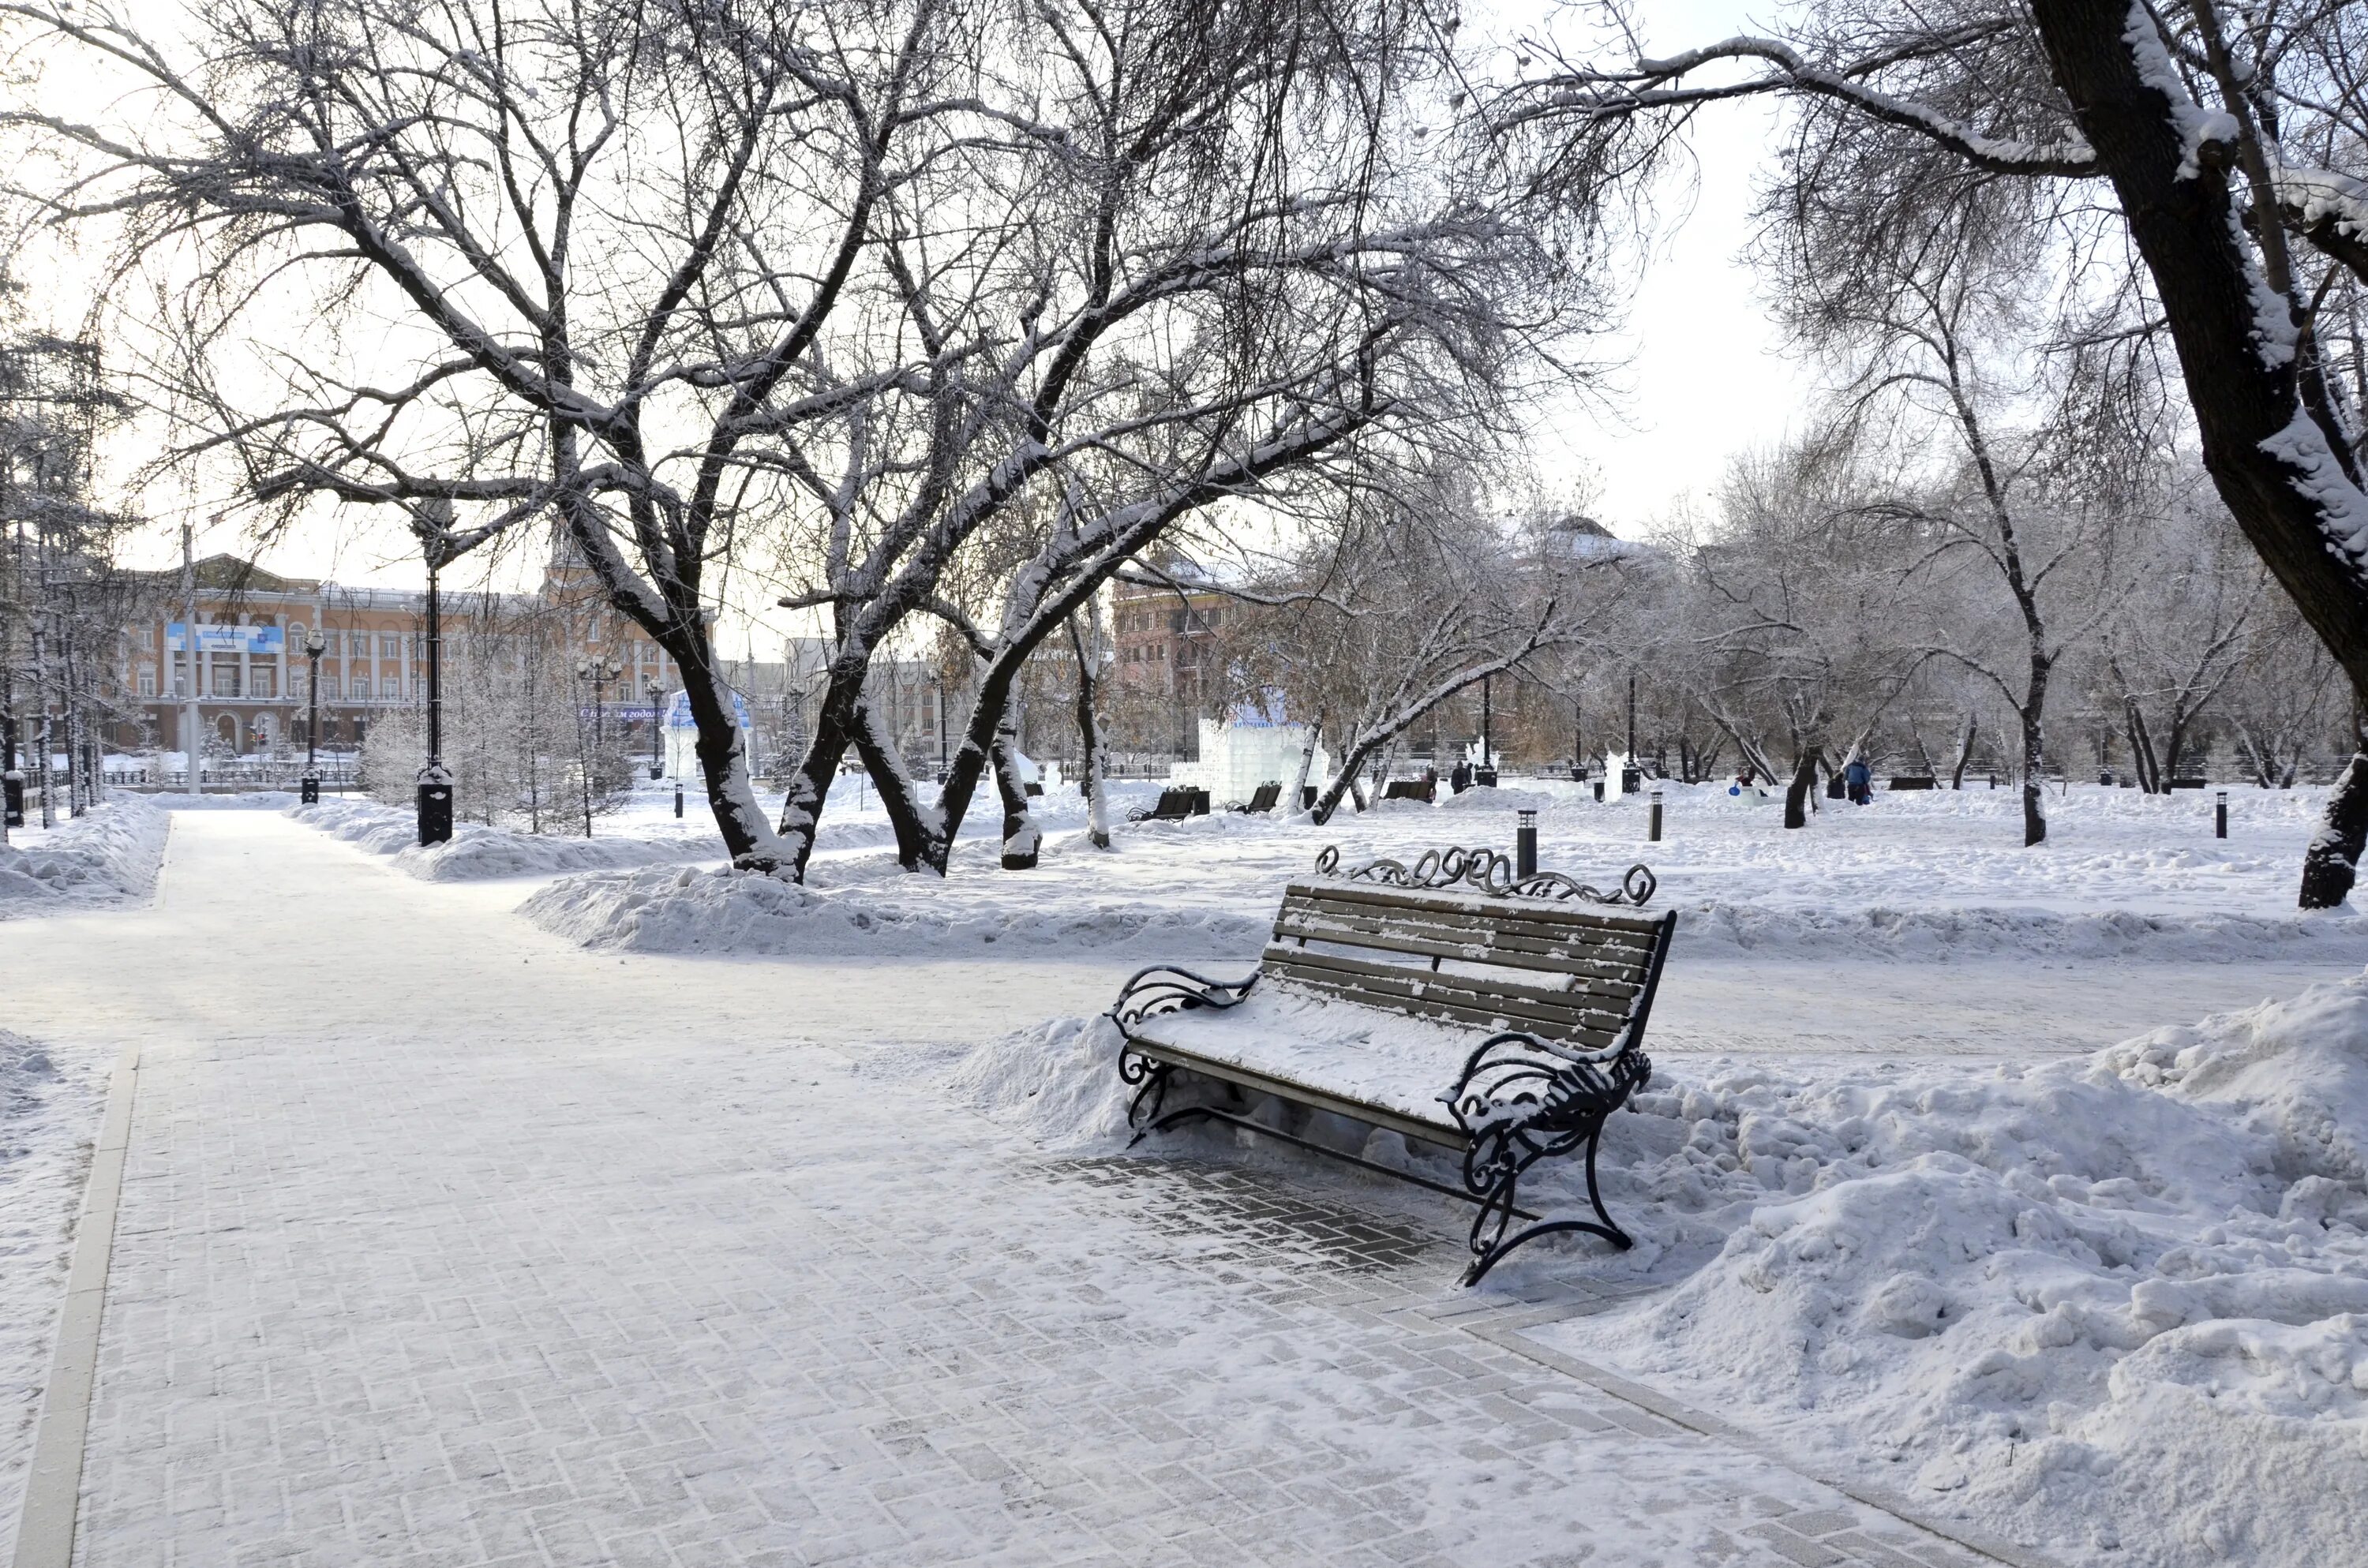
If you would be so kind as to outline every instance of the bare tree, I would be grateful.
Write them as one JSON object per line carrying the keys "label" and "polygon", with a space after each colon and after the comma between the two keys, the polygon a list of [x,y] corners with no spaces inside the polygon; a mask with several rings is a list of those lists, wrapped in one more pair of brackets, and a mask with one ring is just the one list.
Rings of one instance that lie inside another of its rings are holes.
{"label": "bare tree", "polygon": [[2215,500],[2197,498],[2189,488],[2187,466],[2165,463],[2147,487],[2146,515],[2132,531],[2092,680],[2100,706],[2118,707],[2137,786],[2150,794],[2168,791],[2203,735],[2216,701],[2247,664],[2272,591],[2262,567]]}
{"label": "bare tree", "polygon": [[[844,415],[834,443],[809,442],[791,456],[807,497],[809,587],[783,605],[827,611],[835,651],[818,731],[783,810],[783,838],[806,844],[841,757],[851,745],[879,786],[906,866],[943,869],[967,804],[996,756],[1013,690],[1030,657],[1124,567],[1186,524],[1218,531],[1321,506],[1376,449],[1439,440],[1444,426],[1488,414],[1538,339],[1559,331],[1580,279],[1470,180],[1424,185],[1398,165],[1420,139],[1426,69],[1396,6],[1298,4],[1137,9],[1123,28],[1049,9],[1041,95],[1064,116],[1058,129],[1016,145],[995,176],[955,187],[953,165],[915,189],[898,222],[922,238],[885,246],[883,287],[917,355],[909,370],[853,358],[837,370]],[[973,696],[947,778],[925,792],[863,698],[867,665],[916,616],[952,625],[978,660]]]}
{"label": "bare tree", "polygon": [[[2088,256],[2111,254],[2093,241],[2125,236],[2144,274],[2128,288],[2135,333],[2174,349],[2209,472],[2246,536],[2359,692],[2368,692],[2368,495],[2362,492],[2360,434],[2330,383],[2331,345],[2355,327],[2368,265],[2368,105],[2358,8],[2329,0],[2224,14],[2214,0],[2178,0],[2135,9],[2118,0],[1952,0],[1938,7],[1884,0],[1823,0],[1784,38],[1736,37],[1665,59],[1615,61],[1617,32],[1594,44],[1575,40],[1543,75],[1520,85],[1498,108],[1504,128],[1541,132],[1543,189],[1574,179],[1591,193],[1602,172],[1649,164],[1704,104],[1756,94],[1786,95],[1803,108],[1793,160],[1795,177],[1880,185],[1910,207],[2009,190],[2026,216]],[[2300,902],[2308,908],[2342,903],[2368,834],[2368,751],[2360,752],[2329,799],[2326,826],[2306,855]],[[2100,212],[2117,213],[2119,235],[2099,233]]]}
{"label": "bare tree", "polygon": [[1326,823],[1346,798],[1361,809],[1366,771],[1379,782],[1398,744],[1445,704],[1495,676],[1528,672],[1547,656],[1595,640],[1597,627],[1618,591],[1612,558],[1571,554],[1565,539],[1541,523],[1511,528],[1493,520],[1470,474],[1452,468],[1431,475],[1423,488],[1362,494],[1332,531],[1318,533],[1260,584],[1228,590],[1262,609],[1235,620],[1228,642],[1235,681],[1254,696],[1281,695],[1286,710],[1311,726],[1307,759],[1319,734],[1338,749],[1334,774],[1312,808],[1315,822]]}
{"label": "bare tree", "polygon": [[1923,541],[1881,501],[1880,473],[1869,473],[1864,452],[1829,432],[1766,457],[1737,463],[1721,491],[1716,532],[1708,538],[1675,535],[1667,542],[1679,556],[1661,598],[1646,614],[1657,628],[1647,631],[1660,672],[1678,680],[1758,774],[1773,779],[1784,773],[1770,755],[1771,738],[1781,734],[1792,756],[1783,826],[1805,827],[1819,768],[1834,768],[1866,750],[1884,717],[1932,656],[1910,577]]}

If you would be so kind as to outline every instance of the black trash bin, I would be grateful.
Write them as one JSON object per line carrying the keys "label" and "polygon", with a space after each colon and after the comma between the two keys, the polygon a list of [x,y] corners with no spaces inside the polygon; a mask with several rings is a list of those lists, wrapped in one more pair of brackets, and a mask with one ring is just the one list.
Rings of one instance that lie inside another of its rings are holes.
{"label": "black trash bin", "polygon": [[453,788],[449,778],[434,779],[422,778],[417,786],[417,812],[418,841],[423,846],[450,841],[452,835],[453,813]]}
{"label": "black trash bin", "polygon": [[0,776],[0,790],[5,790],[5,820],[7,826],[13,828],[24,826],[25,779],[21,771],[11,769]]}

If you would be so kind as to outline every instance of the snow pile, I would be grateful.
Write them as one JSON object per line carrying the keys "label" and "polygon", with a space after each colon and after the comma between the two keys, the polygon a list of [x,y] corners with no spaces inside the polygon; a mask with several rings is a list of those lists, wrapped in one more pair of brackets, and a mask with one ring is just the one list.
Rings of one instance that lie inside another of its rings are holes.
{"label": "snow pile", "polygon": [[1056,1018],[955,1053],[950,1070],[927,1062],[916,1064],[939,1071],[939,1084],[949,1096],[1019,1131],[1042,1147],[1064,1149],[1123,1143],[1132,1136],[1124,1117],[1134,1088],[1122,1083],[1116,1069],[1121,1038],[1105,1017]]}
{"label": "snow pile", "polygon": [[407,846],[416,845],[416,829],[415,817],[366,798],[340,798],[289,808],[287,814],[324,831],[337,838],[374,853],[393,854]]}
{"label": "snow pile", "polygon": [[[2073,1551],[2126,1551],[2148,1564],[2345,1560],[2368,1535],[2368,976],[2196,1026],[2159,1030],[2081,1061],[1981,1075],[1928,1071],[1807,1083],[1751,1070],[1657,1083],[1607,1134],[1607,1188],[1644,1244],[1610,1267],[1679,1273],[1712,1244],[1718,1250],[1668,1295],[1620,1319],[1592,1319],[1539,1332],[1760,1424],[2004,1534]],[[1589,1267],[1567,1254],[1519,1265],[1531,1271]]]}
{"label": "snow pile", "polygon": [[452,840],[431,847],[417,845],[416,814],[367,799],[328,801],[290,808],[289,814],[371,852],[392,856],[396,868],[425,881],[456,881],[537,876],[723,858],[723,844],[712,828],[666,832],[657,836],[619,835],[590,838],[523,833],[471,823],[456,824]]}
{"label": "snow pile", "polygon": [[63,1299],[68,1248],[105,1077],[92,1071],[58,1066],[43,1044],[0,1029],[0,1520],[17,1517],[35,1416],[44,1389],[57,1311]]}
{"label": "snow pile", "polygon": [[652,952],[776,955],[966,952],[1001,942],[1030,949],[1138,947],[1164,957],[1212,952],[1256,952],[1271,922],[1270,913],[1249,916],[1171,901],[1147,901],[1115,887],[1100,894],[1046,899],[1023,881],[993,898],[965,898],[963,888],[931,876],[905,876],[888,862],[853,869],[861,880],[837,887],[807,886],[730,869],[658,869],[575,876],[552,883],[521,903],[520,913],[556,934],[593,948]]}
{"label": "snow pile", "polygon": [[2226,962],[2252,958],[2337,958],[2346,962],[2368,961],[2368,915],[2352,910],[2268,915],[2225,912],[2146,913],[2122,908],[2063,911],[2021,906],[1905,907],[1878,903],[1808,909],[1713,902],[1681,903],[1675,955],[1680,960],[1715,960],[1724,957],[1875,958],[1934,962],[2009,955],[2053,958]]}
{"label": "snow pile", "polygon": [[[1554,1276],[1590,1272],[1673,1282],[1645,1306],[1530,1331],[1583,1358],[1611,1363],[1943,1512],[2075,1560],[2164,1565],[2349,1561],[2368,1533],[2368,975],[2198,1025],[2156,1031],[2085,1059],[1984,1071],[1890,1067],[1817,1075],[1751,1066],[1668,1067],[1606,1130],[1606,1197],[1639,1244],[1619,1256],[1588,1244],[1544,1243],[1504,1265],[1501,1288],[1551,1291]],[[1116,1152],[1128,1139],[1117,1033],[1105,1019],[1071,1017],[952,1051],[867,1062],[865,1072],[922,1080],[1044,1147]],[[1582,1173],[1565,1161],[1541,1168],[1524,1189],[1543,1208],[1581,1202]],[[1364,1152],[1452,1182],[1452,1161],[1375,1138]],[[1241,1143],[1240,1134],[1201,1130],[1166,1136],[1144,1158]]]}
{"label": "snow pile", "polygon": [[170,815],[137,796],[115,796],[76,819],[62,820],[54,829],[12,829],[9,845],[0,847],[0,918],[112,903],[150,893],[161,864],[170,826]]}

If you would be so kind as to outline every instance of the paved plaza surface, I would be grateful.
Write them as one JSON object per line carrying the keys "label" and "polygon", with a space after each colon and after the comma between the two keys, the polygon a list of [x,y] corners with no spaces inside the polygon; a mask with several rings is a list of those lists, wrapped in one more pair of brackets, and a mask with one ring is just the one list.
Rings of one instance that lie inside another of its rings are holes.
{"label": "paved plaza surface", "polygon": [[1054,1158],[927,1090],[869,1070],[852,1039],[967,1039],[1106,1003],[1110,966],[925,964],[836,966],[594,956],[509,915],[517,892],[421,884],[276,813],[181,813],[154,907],[0,927],[17,1029],[141,1058],[87,1440],[74,1562],[95,1568],[285,1564],[1298,1563],[1933,1564],[1987,1561],[1794,1471],[1748,1443],[1694,1431],[1524,1349],[1521,1324],[1587,1308],[1588,1290],[1546,1268],[1477,1295],[1452,1288],[1461,1243],[1447,1209],[1351,1179],[1163,1159]]}

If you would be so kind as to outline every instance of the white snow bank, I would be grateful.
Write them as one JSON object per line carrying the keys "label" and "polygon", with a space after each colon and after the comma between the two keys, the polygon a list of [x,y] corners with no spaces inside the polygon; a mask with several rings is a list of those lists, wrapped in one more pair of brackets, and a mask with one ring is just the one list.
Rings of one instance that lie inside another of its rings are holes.
{"label": "white snow bank", "polygon": [[93,1062],[58,1064],[45,1045],[0,1029],[0,1520],[16,1518],[29,1456],[34,1417],[45,1386],[58,1308],[63,1301],[68,1249],[105,1079]]}
{"label": "white snow bank", "polygon": [[[1880,1068],[1816,1075],[1741,1067],[1662,1073],[1607,1130],[1602,1173],[1609,1202],[1640,1243],[1631,1254],[1549,1241],[1512,1258],[1495,1278],[1504,1286],[1550,1293],[1554,1276],[1592,1272],[1672,1282],[1645,1306],[1530,1331],[1587,1359],[1610,1362],[1891,1489],[2071,1561],[2201,1568],[2203,1563],[2352,1562],[2368,1538],[2368,974],[2192,1027],[2159,1030],[2081,1060],[1996,1070]],[[926,1082],[1047,1149],[1119,1151],[1127,1140],[1115,1029],[1101,1018],[1063,1018],[961,1051],[880,1055],[863,1072]],[[1543,1208],[1578,1202],[1581,1173],[1565,1161],[1523,1189]],[[1440,1157],[1374,1134],[1363,1152],[1453,1179]],[[1243,1142],[1231,1131],[1168,1136],[1144,1158]],[[1338,1142],[1355,1128],[1296,1128]]]}
{"label": "white snow bank", "polygon": [[418,846],[415,813],[369,800],[352,799],[294,806],[287,813],[371,852],[392,856],[396,868],[425,881],[452,881],[533,876],[723,858],[723,843],[712,827],[588,838],[524,833],[472,823],[455,824],[453,839],[440,846]]}
{"label": "white snow bank", "polygon": [[1095,895],[1037,899],[1025,885],[1008,889],[1008,897],[968,899],[934,876],[882,875],[881,866],[858,866],[848,886],[802,885],[730,869],[655,869],[569,877],[536,892],[519,912],[554,933],[593,948],[655,952],[790,956],[961,950],[1005,941],[1030,949],[1133,947],[1161,956],[1256,951],[1271,922],[1270,910],[1250,917],[1171,901],[1147,901],[1121,887]]}
{"label": "white snow bank", "polygon": [[0,918],[108,904],[147,895],[154,886],[169,832],[170,815],[137,796],[115,796],[76,819],[63,820],[53,829],[11,829],[9,845],[0,847]]}
{"label": "white snow bank", "polygon": [[[1708,1244],[1718,1250],[1668,1295],[1627,1314],[1538,1331],[1577,1353],[1664,1381],[2001,1533],[2078,1555],[2116,1551],[2153,1565],[2351,1561],[2368,1540],[2368,975],[2195,1026],[2159,1030],[2081,1061],[1991,1073],[1850,1074],[1822,1083],[1751,1071],[1660,1081],[1607,1134],[1606,1187],[1644,1244],[1611,1267],[1679,1273]],[[1541,1272],[1590,1266],[1567,1254],[1518,1266]]]}
{"label": "white snow bank", "polygon": [[2368,962],[2368,915],[2351,910],[2267,915],[2229,912],[2146,913],[2124,908],[2066,911],[2008,904],[1932,908],[1875,904],[1824,910],[1713,902],[1681,903],[1672,961],[1715,960],[1723,957],[1878,958],[1932,962],[2016,954],[2061,959],[2109,959],[2225,962],[2254,958],[2328,956],[2347,962]]}

